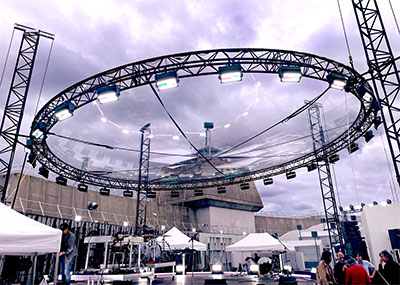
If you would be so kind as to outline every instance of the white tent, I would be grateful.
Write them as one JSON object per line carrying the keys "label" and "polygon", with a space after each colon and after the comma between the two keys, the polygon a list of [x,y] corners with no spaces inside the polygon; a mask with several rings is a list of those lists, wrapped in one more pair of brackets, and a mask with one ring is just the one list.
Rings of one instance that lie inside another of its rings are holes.
{"label": "white tent", "polygon": [[276,239],[271,236],[270,234],[266,233],[252,233],[247,236],[239,241],[233,244],[226,247],[226,251],[239,252],[278,252],[285,251],[285,247]]}
{"label": "white tent", "polygon": [[[192,243],[191,238],[186,235],[180,231],[180,230],[175,227],[174,227],[168,231],[164,234],[164,237],[160,235],[157,239],[157,242],[162,243],[163,239],[169,246],[171,250],[182,250],[186,248],[192,249]],[[206,245],[202,243],[195,240],[194,239],[193,245],[193,249],[199,251],[205,251],[207,247],[206,246]]]}
{"label": "white tent", "polygon": [[21,214],[13,210],[9,207],[1,203],[0,204],[0,255],[37,255],[49,253],[59,252],[61,243],[62,234],[61,230],[55,229],[40,223]]}

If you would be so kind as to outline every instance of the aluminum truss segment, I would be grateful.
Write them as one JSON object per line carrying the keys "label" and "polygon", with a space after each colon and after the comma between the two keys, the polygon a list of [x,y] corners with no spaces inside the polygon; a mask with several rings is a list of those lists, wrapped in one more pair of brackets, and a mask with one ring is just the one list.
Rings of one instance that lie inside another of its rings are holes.
{"label": "aluminum truss segment", "polygon": [[[327,226],[330,242],[332,249],[337,248],[344,250],[342,230],[340,224],[338,210],[337,208],[335,194],[328,157],[328,153],[325,151],[326,139],[321,118],[322,105],[318,104],[313,104],[308,109],[309,121],[316,163],[318,171],[321,192],[325,214],[325,218]],[[323,152],[317,152],[322,148]]]}
{"label": "aluminum truss segment", "polygon": [[382,119],[385,130],[390,151],[397,181],[400,185],[400,100],[399,96],[400,90],[400,78],[399,69],[396,65],[396,60],[393,54],[392,50],[376,0],[352,0],[353,6],[356,16],[366,58],[374,88],[380,106]]}
{"label": "aluminum truss segment", "polygon": [[31,80],[40,37],[43,36],[54,39],[53,35],[24,26],[16,24],[14,28],[16,30],[22,31],[23,33],[10,87],[5,106],[0,128],[0,176],[4,176],[4,182],[0,186],[0,194],[1,202],[5,202],[6,198],[7,188],[18,141],[18,137],[23,117],[27,97]]}
{"label": "aluminum truss segment", "polygon": [[151,132],[150,127],[149,123],[141,128],[141,143],[140,154],[139,169],[137,189],[137,202],[135,224],[135,234],[140,235],[144,234],[144,228],[146,224],[146,202],[147,194],[149,190],[149,173],[150,151],[150,143],[151,139],[150,136]]}

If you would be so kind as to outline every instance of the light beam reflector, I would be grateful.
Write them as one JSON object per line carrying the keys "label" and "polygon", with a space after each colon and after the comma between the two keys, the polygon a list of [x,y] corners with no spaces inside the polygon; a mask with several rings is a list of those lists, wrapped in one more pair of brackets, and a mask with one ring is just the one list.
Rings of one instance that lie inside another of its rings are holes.
{"label": "light beam reflector", "polygon": [[120,90],[118,86],[114,85],[110,86],[106,86],[98,89],[97,92],[97,100],[101,103],[99,104],[104,104],[112,102],[119,100],[120,92]]}
{"label": "light beam reflector", "polygon": [[281,82],[299,82],[301,79],[302,75],[300,67],[290,66],[281,66],[278,72]]}
{"label": "light beam reflector", "polygon": [[219,78],[221,83],[224,83],[237,82],[242,80],[242,69],[240,65],[231,65],[229,66],[219,67]]}
{"label": "light beam reflector", "polygon": [[159,91],[168,89],[178,87],[179,79],[176,72],[174,71],[170,72],[164,73],[163,74],[159,74],[155,76],[156,84],[157,88]]}

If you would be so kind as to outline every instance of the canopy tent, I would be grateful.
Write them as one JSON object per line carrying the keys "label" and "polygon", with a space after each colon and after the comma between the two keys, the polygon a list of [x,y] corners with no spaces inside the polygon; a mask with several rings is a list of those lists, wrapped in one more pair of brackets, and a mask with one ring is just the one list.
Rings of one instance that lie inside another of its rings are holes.
{"label": "canopy tent", "polygon": [[0,255],[32,255],[59,252],[61,243],[62,235],[61,230],[55,229],[40,223],[17,212],[0,202]]}
{"label": "canopy tent", "polygon": [[[180,231],[180,230],[175,227],[174,227],[167,232],[162,236],[157,237],[157,242],[161,243],[164,241],[169,245],[171,250],[182,250],[186,248],[192,249],[192,243],[191,238],[186,235]],[[204,243],[202,243],[195,240],[193,242],[193,249],[197,251],[204,251],[208,248],[207,247]]]}
{"label": "canopy tent", "polygon": [[277,239],[273,238],[270,234],[266,233],[252,233],[247,236],[239,241],[233,244],[226,247],[226,251],[239,252],[281,252],[287,250]]}

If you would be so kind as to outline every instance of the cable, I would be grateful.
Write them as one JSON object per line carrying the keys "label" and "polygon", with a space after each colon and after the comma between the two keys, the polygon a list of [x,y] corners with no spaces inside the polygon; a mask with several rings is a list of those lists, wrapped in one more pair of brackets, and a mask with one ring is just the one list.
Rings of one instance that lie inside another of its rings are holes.
{"label": "cable", "polygon": [[153,85],[150,82],[149,84],[156,97],[164,109],[171,120],[180,132],[182,135],[192,147],[194,149],[195,149],[198,154],[213,168],[219,173],[222,175],[224,175],[224,173],[222,172],[213,165],[210,160],[201,153],[192,143],[187,137],[186,135],[175,120],[166,108],[163,102],[159,96]]}
{"label": "cable", "polygon": [[47,73],[49,63],[53,47],[54,41],[54,39],[52,39],[52,41],[51,45],[47,59],[45,70],[41,85],[38,98],[37,101],[34,114],[36,115],[36,114],[39,104],[42,92],[45,80]]}
{"label": "cable", "polygon": [[3,68],[2,75],[0,81],[0,87],[1,87],[3,80],[6,68],[8,61],[10,51],[14,35],[15,29],[13,29],[13,30],[10,41],[6,57],[5,63]]}
{"label": "cable", "polygon": [[391,0],[389,0],[389,4],[391,8],[392,13],[395,21],[396,25],[399,35],[400,35],[400,30],[399,25],[397,21],[396,14],[395,16],[394,10],[392,5]]}
{"label": "cable", "polygon": [[340,15],[342,26],[346,43],[347,48],[349,57],[349,61],[352,68],[354,69],[354,67],[349,44],[346,31],[344,22],[342,13],[341,8],[339,1],[340,0],[337,0],[338,7]]}

